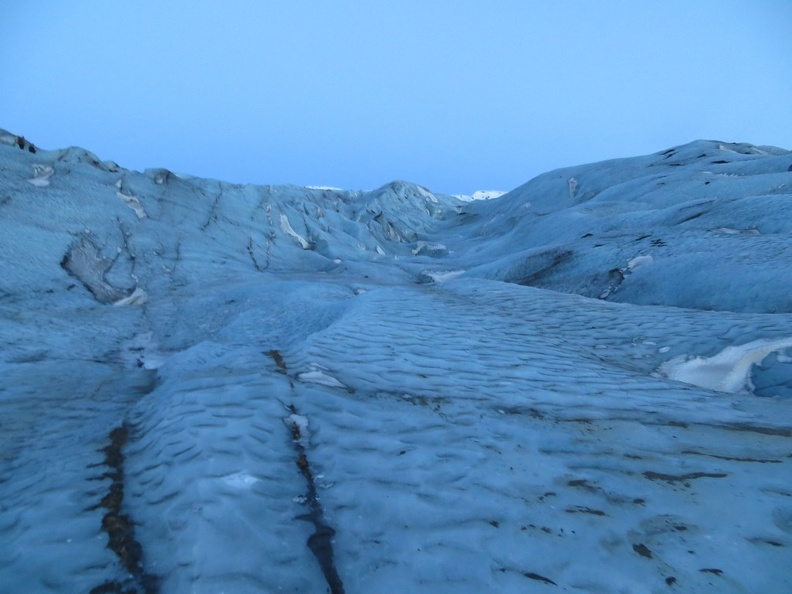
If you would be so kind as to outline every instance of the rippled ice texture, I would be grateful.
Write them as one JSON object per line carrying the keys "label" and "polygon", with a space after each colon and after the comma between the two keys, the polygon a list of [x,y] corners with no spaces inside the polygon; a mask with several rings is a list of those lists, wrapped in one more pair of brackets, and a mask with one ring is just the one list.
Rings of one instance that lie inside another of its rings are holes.
{"label": "rippled ice texture", "polygon": [[235,185],[162,171],[131,172],[80,149],[32,152],[12,135],[0,132],[0,341],[0,591],[11,594],[37,592],[251,593],[255,592],[446,593],[471,592],[720,593],[792,591],[792,204],[792,154],[778,148],[700,141],[656,154],[552,171],[493,201],[466,202],[400,181],[371,192]]}

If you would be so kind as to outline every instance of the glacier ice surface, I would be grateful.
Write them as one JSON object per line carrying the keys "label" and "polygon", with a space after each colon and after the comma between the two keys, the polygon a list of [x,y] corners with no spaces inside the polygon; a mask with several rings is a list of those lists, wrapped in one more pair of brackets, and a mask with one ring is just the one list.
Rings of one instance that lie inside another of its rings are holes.
{"label": "glacier ice surface", "polygon": [[0,342],[0,588],[4,593],[107,592],[415,592],[788,592],[792,590],[792,368],[789,339],[792,334],[792,152],[769,147],[701,140],[655,154],[551,171],[496,199],[464,201],[402,181],[368,192],[289,186],[243,186],[156,170],[131,172],[81,149],[25,151],[14,134],[0,134]]}

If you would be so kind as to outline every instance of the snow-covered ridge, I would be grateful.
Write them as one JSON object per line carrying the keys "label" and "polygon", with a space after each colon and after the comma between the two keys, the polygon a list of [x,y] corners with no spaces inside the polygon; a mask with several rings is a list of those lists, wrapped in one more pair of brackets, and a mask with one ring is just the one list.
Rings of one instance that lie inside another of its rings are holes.
{"label": "snow-covered ridge", "polygon": [[470,195],[455,195],[455,197],[463,201],[467,202],[477,200],[488,200],[498,198],[505,194],[505,191],[491,190],[479,190]]}
{"label": "snow-covered ridge", "polygon": [[46,151],[13,134],[0,133],[0,512],[0,583],[3,594],[79,592],[348,592],[595,592],[786,593],[791,592],[792,508],[790,504],[792,413],[792,265],[792,152],[746,144],[698,141],[650,155],[571,167],[541,175],[496,200],[462,201],[401,180],[371,191],[233,184],[154,169],[135,173],[79,148]]}
{"label": "snow-covered ridge", "polygon": [[331,186],[317,185],[310,185],[305,187],[308,189],[315,190],[322,190],[342,192],[344,190],[343,189]]}

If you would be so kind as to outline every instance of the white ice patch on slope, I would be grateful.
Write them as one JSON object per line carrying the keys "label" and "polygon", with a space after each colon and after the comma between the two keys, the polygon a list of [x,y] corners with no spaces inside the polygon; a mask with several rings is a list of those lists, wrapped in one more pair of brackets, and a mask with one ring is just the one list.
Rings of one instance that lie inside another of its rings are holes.
{"label": "white ice patch on slope", "polygon": [[737,346],[730,346],[712,357],[690,357],[683,355],[672,359],[661,365],[659,371],[668,378],[711,390],[729,393],[754,390],[750,377],[753,364],[759,363],[770,354],[792,347],[792,337],[778,340],[761,339]]}
{"label": "white ice patch on slope", "polygon": [[259,479],[245,472],[236,472],[222,477],[223,482],[229,486],[238,489],[247,489],[259,481]]}
{"label": "white ice patch on slope", "polygon": [[454,195],[454,197],[467,202],[471,201],[482,200],[489,200],[497,198],[507,193],[505,191],[493,190],[479,190],[470,195]]}
{"label": "white ice patch on slope", "polygon": [[289,222],[288,218],[285,214],[281,214],[280,217],[281,227],[284,232],[289,235],[296,239],[301,247],[305,250],[309,249],[310,244],[292,228]]}
{"label": "white ice patch on slope", "polygon": [[743,234],[748,235],[760,235],[759,229],[736,229],[724,227],[714,228],[713,232],[731,235]]}
{"label": "white ice patch on slope", "polygon": [[113,306],[138,305],[143,304],[147,302],[148,298],[146,291],[139,287],[138,287],[128,296],[113,302]]}
{"label": "white ice patch on slope", "polygon": [[632,272],[646,265],[653,263],[653,257],[649,255],[644,255],[636,257],[629,261],[627,265],[627,269]]}
{"label": "white ice patch on slope", "polygon": [[427,270],[422,273],[430,278],[435,282],[440,283],[447,282],[463,274],[465,270],[436,271],[435,271]]}
{"label": "white ice patch on slope", "polygon": [[147,218],[147,214],[136,196],[125,194],[119,191],[117,195],[122,201],[127,206],[133,210],[138,218],[138,219],[142,219]]}
{"label": "white ice patch on slope", "polygon": [[54,170],[51,166],[45,165],[34,165],[33,168],[34,174],[33,178],[26,180],[30,184],[37,187],[45,187],[50,185],[50,179],[54,174]]}
{"label": "white ice patch on slope", "polygon": [[298,380],[308,383],[312,383],[328,387],[341,388],[347,389],[345,388],[347,387],[335,378],[318,369],[315,368],[310,371],[301,373],[296,376]]}
{"label": "white ice patch on slope", "polygon": [[567,182],[568,184],[569,195],[572,200],[575,196],[578,184],[578,182],[575,177],[570,177]]}
{"label": "white ice patch on slope", "polygon": [[446,246],[440,243],[422,241],[418,241],[415,248],[412,249],[412,254],[415,255],[435,255],[433,256],[444,255],[448,251]]}

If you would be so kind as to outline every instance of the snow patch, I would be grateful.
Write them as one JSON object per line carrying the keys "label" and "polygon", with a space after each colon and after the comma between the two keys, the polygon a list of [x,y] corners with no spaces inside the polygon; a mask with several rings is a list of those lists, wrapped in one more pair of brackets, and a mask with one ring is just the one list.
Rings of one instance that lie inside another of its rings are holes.
{"label": "snow patch", "polygon": [[480,190],[475,192],[471,195],[454,195],[454,197],[466,202],[480,200],[489,200],[497,198],[507,193],[505,191],[491,190]]}
{"label": "snow patch", "polygon": [[117,195],[122,201],[127,206],[133,210],[138,218],[138,219],[142,219],[147,218],[147,214],[141,204],[139,200],[136,196],[125,194],[119,191]]}
{"label": "snow patch", "polygon": [[653,263],[653,257],[649,255],[645,255],[636,257],[629,261],[627,265],[627,270],[633,272],[638,269],[649,264]]}
{"label": "snow patch", "polygon": [[223,482],[229,486],[239,489],[244,489],[249,488],[256,483],[259,482],[259,479],[251,475],[244,472],[239,472],[231,474],[222,477]]}
{"label": "snow patch", "polygon": [[445,245],[438,243],[423,241],[418,241],[415,248],[411,249],[414,256],[424,254],[422,255],[438,256],[447,254],[447,249]]}
{"label": "snow patch", "polygon": [[732,235],[740,234],[751,235],[760,235],[759,229],[746,229],[742,230],[724,227],[714,228],[713,232]]}
{"label": "snow patch", "polygon": [[113,306],[138,305],[143,304],[147,302],[148,298],[146,291],[139,287],[138,287],[128,296],[113,302]]}
{"label": "snow patch", "polygon": [[428,271],[423,271],[424,275],[432,279],[432,281],[439,283],[447,282],[463,274],[465,270],[436,271],[435,271],[426,270]]}
{"label": "snow patch", "polygon": [[289,235],[296,239],[300,246],[305,250],[310,249],[310,244],[292,228],[286,215],[281,213],[280,217],[281,227],[284,232]]}
{"label": "snow patch", "polygon": [[737,346],[730,346],[712,357],[692,357],[682,355],[674,358],[661,365],[659,372],[670,379],[721,392],[734,393],[754,390],[750,377],[753,364],[759,363],[770,354],[792,347],[792,337],[778,340],[761,339]]}
{"label": "snow patch", "polygon": [[568,183],[569,195],[572,200],[575,196],[578,184],[578,182],[575,177],[570,177],[567,182]]}
{"label": "snow patch", "polygon": [[38,165],[33,165],[33,178],[26,180],[30,184],[37,187],[45,187],[50,185],[50,179],[54,174],[54,169],[48,165],[36,164]]}
{"label": "snow patch", "polygon": [[317,369],[315,369],[310,371],[301,373],[297,375],[297,379],[301,381],[335,388],[345,388],[347,387],[335,378]]}

